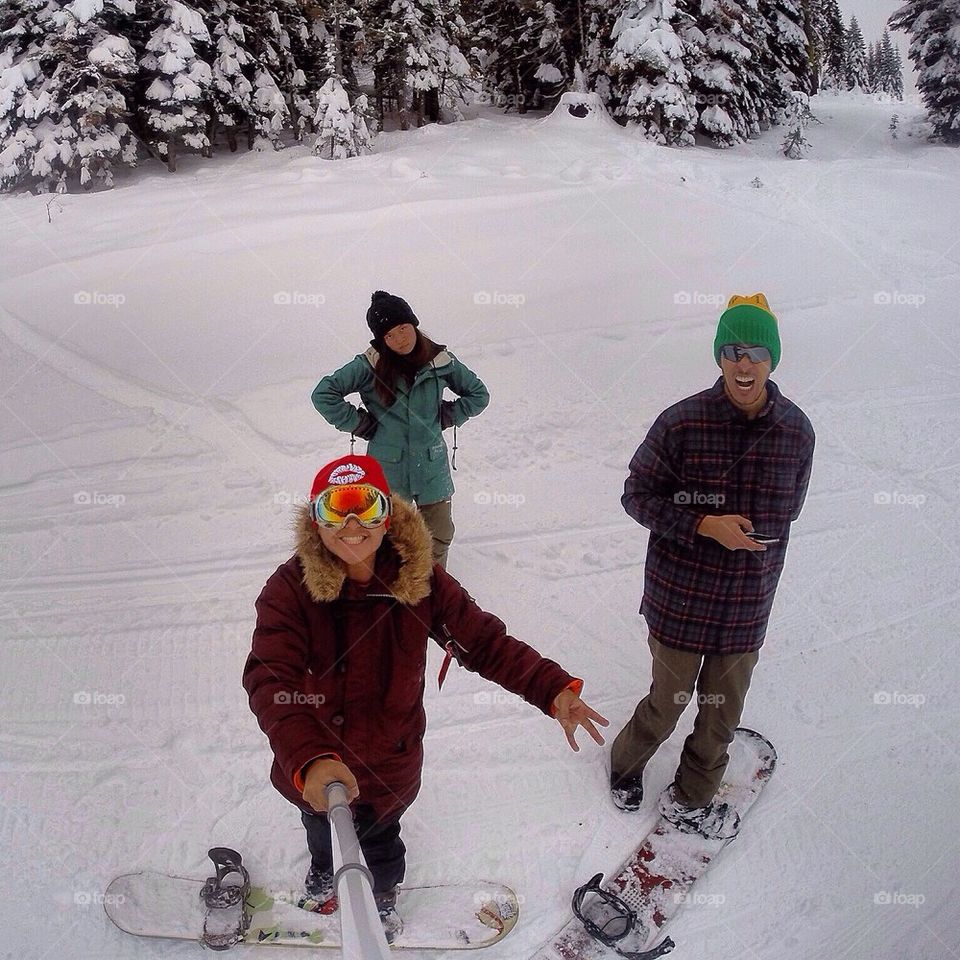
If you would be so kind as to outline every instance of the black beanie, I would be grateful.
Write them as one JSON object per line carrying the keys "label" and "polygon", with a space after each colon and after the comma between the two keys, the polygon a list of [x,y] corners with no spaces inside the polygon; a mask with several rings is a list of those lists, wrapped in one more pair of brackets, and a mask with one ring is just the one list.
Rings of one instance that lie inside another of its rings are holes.
{"label": "black beanie", "polygon": [[366,314],[366,321],[375,339],[379,340],[394,327],[406,323],[418,327],[419,321],[407,302],[403,299],[378,289],[371,297],[371,304]]}

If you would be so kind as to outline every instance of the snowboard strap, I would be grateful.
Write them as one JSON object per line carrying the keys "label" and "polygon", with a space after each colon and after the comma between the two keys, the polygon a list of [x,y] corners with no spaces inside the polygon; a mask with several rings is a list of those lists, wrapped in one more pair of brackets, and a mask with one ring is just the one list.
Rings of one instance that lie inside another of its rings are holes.
{"label": "snowboard strap", "polygon": [[[252,919],[245,909],[245,902],[250,890],[250,880],[248,872],[242,863],[242,856],[234,849],[223,847],[214,847],[207,852],[215,867],[215,876],[208,878],[200,891],[200,897],[207,909],[201,939],[202,944],[214,950],[225,950],[243,939]],[[233,919],[218,912],[229,910],[236,914],[236,924],[225,929],[208,930],[208,922],[215,918],[213,926],[217,928],[225,926],[224,921]],[[241,881],[225,884],[223,880],[233,874],[237,874]]]}
{"label": "snowboard strap", "polygon": [[[636,914],[625,901],[611,891],[602,888],[603,874],[598,873],[575,891],[572,900],[572,912],[582,923],[587,933],[594,939],[613,950],[626,960],[654,960],[671,951],[675,945],[673,940],[667,937],[656,946],[646,951],[629,951],[621,949],[618,944],[639,927],[638,933],[642,939],[646,939],[646,933]],[[584,909],[583,902],[587,894],[593,894],[596,898],[589,911]]]}

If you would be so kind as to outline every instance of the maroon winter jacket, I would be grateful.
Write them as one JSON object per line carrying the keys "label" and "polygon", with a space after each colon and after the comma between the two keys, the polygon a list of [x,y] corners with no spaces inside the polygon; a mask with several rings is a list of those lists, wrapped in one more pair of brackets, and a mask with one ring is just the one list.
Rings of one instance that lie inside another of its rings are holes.
{"label": "maroon winter jacket", "polygon": [[275,753],[270,779],[279,791],[301,809],[315,813],[295,785],[304,764],[320,755],[336,753],[357,777],[361,802],[373,806],[379,819],[397,816],[415,799],[420,786],[426,718],[423,703],[428,636],[453,640],[462,665],[522,697],[547,714],[557,694],[577,682],[558,665],[507,634],[503,622],[480,608],[459,583],[431,560],[431,537],[419,512],[395,495],[390,528],[377,554],[375,578],[365,586],[346,579],[343,564],[324,547],[305,506],[297,519],[297,552],[270,577],[256,602],[257,622],[243,680],[253,710]]}

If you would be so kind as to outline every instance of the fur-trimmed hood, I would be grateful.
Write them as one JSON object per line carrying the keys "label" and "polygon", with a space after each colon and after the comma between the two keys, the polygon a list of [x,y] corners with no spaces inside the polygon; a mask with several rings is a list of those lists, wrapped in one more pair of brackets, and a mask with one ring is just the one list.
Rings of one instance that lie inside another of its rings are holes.
{"label": "fur-trimmed hood", "polygon": [[[399,559],[399,565],[391,582],[384,585],[398,601],[406,605],[415,605],[430,594],[430,584],[433,567],[431,535],[421,514],[412,504],[396,495],[391,495],[391,522],[384,543],[392,545]],[[302,505],[298,510],[295,522],[296,552],[303,570],[303,583],[314,602],[322,603],[332,602],[339,597],[346,578],[346,571],[342,562],[323,545],[319,532],[310,515],[310,505]],[[377,569],[381,567],[379,555]]]}

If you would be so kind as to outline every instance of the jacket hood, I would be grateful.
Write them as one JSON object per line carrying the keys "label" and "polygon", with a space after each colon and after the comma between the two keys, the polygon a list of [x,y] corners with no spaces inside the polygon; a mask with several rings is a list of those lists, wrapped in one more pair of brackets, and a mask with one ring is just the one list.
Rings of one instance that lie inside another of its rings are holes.
{"label": "jacket hood", "polygon": [[[433,568],[432,539],[423,517],[413,505],[396,495],[392,495],[390,524],[384,542],[392,545],[399,559],[397,571],[386,587],[397,600],[406,605],[415,605],[430,594],[430,582]],[[339,597],[346,578],[346,570],[342,561],[324,546],[317,528],[310,515],[310,505],[300,505],[295,519],[296,553],[303,570],[302,581],[312,599],[319,603],[332,602]]]}

